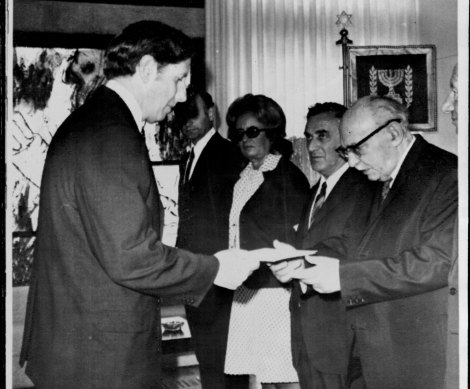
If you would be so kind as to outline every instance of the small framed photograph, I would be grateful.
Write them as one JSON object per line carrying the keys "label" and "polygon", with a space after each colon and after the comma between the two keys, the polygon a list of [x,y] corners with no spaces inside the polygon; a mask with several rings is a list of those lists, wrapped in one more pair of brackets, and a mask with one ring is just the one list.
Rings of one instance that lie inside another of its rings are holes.
{"label": "small framed photograph", "polygon": [[436,131],[437,115],[436,76],[436,50],[434,45],[414,45],[410,46],[348,46],[346,62],[348,69],[347,91],[345,104],[348,108],[358,99],[364,96],[374,95],[391,97],[407,107],[410,115],[410,129],[414,131]]}
{"label": "small framed photograph", "polygon": [[152,165],[154,175],[160,195],[160,199],[164,210],[164,220],[163,235],[161,240],[165,245],[175,246],[177,235],[179,217],[178,212],[178,193],[180,172],[179,171],[179,165],[178,161],[164,161],[160,162],[153,162]]}

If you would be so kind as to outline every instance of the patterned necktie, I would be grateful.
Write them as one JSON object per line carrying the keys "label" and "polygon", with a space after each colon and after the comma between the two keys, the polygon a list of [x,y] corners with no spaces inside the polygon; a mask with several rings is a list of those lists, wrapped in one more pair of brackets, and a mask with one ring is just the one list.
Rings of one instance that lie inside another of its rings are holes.
{"label": "patterned necktie", "polygon": [[385,200],[389,192],[391,187],[392,179],[386,180],[388,181],[383,182],[382,190],[381,194],[382,202]]}
{"label": "patterned necktie", "polygon": [[326,182],[324,182],[321,187],[320,191],[316,197],[314,204],[311,209],[309,220],[309,230],[314,220],[314,218],[316,214],[322,206],[324,204],[325,200],[327,186]]}
{"label": "patterned necktie", "polygon": [[184,176],[184,182],[185,184],[189,181],[192,164],[195,157],[194,150],[194,149],[192,146],[190,153],[186,166]]}

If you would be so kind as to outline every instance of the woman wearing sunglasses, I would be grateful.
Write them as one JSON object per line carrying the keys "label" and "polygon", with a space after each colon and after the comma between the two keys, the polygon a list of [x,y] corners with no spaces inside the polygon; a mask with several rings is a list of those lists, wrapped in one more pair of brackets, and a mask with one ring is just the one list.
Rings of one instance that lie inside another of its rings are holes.
{"label": "woman wearing sunglasses", "polygon": [[[226,116],[230,139],[238,145],[242,153],[250,161],[235,184],[229,222],[229,244],[231,248],[253,249],[271,247],[275,239],[293,244],[295,233],[294,227],[297,223],[308,195],[309,185],[305,176],[289,159],[292,153],[292,144],[285,139],[286,118],[281,108],[274,100],[263,95],[248,94],[232,102]],[[282,389],[298,388],[298,378],[292,363],[290,339],[290,316],[289,309],[290,289],[276,280],[267,266],[262,264],[235,293],[233,298],[225,364],[225,373],[235,375],[255,375],[258,382],[262,384],[263,389],[273,388]]]}

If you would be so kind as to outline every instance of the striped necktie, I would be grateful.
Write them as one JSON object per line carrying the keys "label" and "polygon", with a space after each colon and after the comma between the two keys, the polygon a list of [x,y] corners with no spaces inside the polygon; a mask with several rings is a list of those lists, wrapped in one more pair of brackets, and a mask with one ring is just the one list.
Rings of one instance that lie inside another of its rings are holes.
{"label": "striped necktie", "polygon": [[389,192],[391,187],[392,179],[388,179],[387,181],[383,182],[382,190],[381,194],[382,202],[385,201],[386,198]]}
{"label": "striped necktie", "polygon": [[184,184],[185,184],[189,181],[190,177],[191,168],[195,157],[194,151],[194,147],[192,147],[190,153],[186,166],[184,176]]}
{"label": "striped necktie", "polygon": [[309,220],[309,224],[308,225],[310,230],[312,223],[313,225],[314,218],[316,214],[325,202],[326,192],[327,186],[326,182],[324,182],[321,187],[320,191],[317,196],[316,195],[315,201],[311,209]]}

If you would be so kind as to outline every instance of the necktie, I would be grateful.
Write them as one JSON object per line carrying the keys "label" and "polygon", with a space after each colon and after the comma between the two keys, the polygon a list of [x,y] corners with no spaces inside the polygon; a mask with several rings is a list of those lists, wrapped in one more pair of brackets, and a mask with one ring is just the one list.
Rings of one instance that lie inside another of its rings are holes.
{"label": "necktie", "polygon": [[192,146],[190,153],[186,166],[184,176],[184,182],[185,184],[189,181],[192,164],[195,156],[194,152],[194,148]]}
{"label": "necktie", "polygon": [[320,191],[316,197],[315,201],[310,213],[309,222],[309,228],[310,228],[314,220],[315,215],[319,210],[322,206],[325,201],[326,192],[327,186],[326,182],[324,182],[321,187]]}
{"label": "necktie", "polygon": [[388,181],[383,182],[382,190],[381,194],[382,202],[385,200],[390,190],[391,186],[392,179],[386,180]]}

